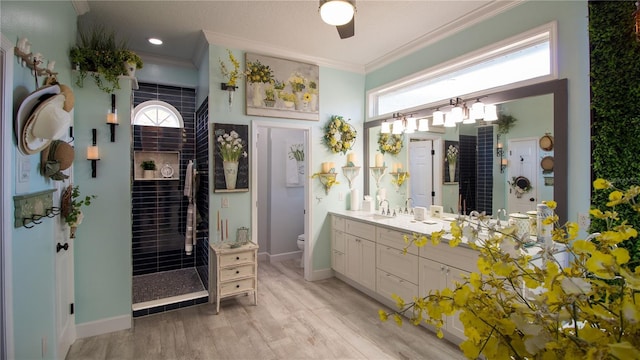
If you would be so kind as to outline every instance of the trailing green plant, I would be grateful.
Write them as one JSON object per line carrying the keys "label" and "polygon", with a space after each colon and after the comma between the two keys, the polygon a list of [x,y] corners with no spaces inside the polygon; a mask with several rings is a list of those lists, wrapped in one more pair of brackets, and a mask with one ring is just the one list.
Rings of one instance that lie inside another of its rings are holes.
{"label": "trailing green plant", "polygon": [[98,197],[95,195],[87,195],[83,197],[81,196],[78,185],[72,187],[71,198],[70,206],[68,212],[64,218],[65,222],[70,226],[75,226],[79,225],[82,220],[82,216],[81,207],[91,205],[91,200]]}
{"label": "trailing green plant", "polygon": [[[636,41],[633,13],[636,9],[634,1],[589,2],[589,20],[592,126],[592,177],[608,178],[617,188],[625,188],[635,185],[640,185],[640,164],[637,160],[640,149],[640,103],[632,100],[640,97],[640,69],[637,65],[640,54],[640,42]],[[640,215],[630,208],[617,209],[619,219],[625,219],[626,223],[636,228],[640,228]],[[591,200],[594,208],[603,209],[610,200],[612,191],[592,192]],[[620,245],[629,250],[632,264],[638,264],[640,260],[640,242],[637,238]],[[592,217],[590,232],[602,232],[606,227],[605,221]]]}
{"label": "trailing green plant", "polygon": [[152,160],[145,160],[147,161],[142,161],[142,163],[140,165],[143,170],[156,170],[156,165],[154,161]]}
{"label": "trailing green plant", "polygon": [[78,76],[76,80],[76,85],[81,88],[87,76],[91,76],[99,89],[108,93],[112,93],[115,89],[119,89],[119,77],[128,74],[126,63],[135,63],[137,68],[142,68],[143,64],[142,59],[134,52],[128,49],[124,41],[118,42],[114,31],[107,30],[104,26],[95,26],[87,30],[79,32],[77,44],[69,50],[69,57],[73,67],[78,71]]}

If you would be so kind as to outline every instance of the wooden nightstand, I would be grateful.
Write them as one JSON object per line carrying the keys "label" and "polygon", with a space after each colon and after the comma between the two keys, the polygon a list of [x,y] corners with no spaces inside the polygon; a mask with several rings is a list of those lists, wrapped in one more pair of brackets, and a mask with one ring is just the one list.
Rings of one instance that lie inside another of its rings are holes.
{"label": "wooden nightstand", "polygon": [[209,289],[211,303],[215,297],[216,307],[216,314],[219,314],[220,302],[222,298],[244,294],[254,293],[254,304],[257,305],[257,255],[258,245],[252,242],[250,242],[242,246],[235,248],[231,248],[229,243],[218,243],[210,245],[210,261],[212,261],[210,268],[210,284]]}

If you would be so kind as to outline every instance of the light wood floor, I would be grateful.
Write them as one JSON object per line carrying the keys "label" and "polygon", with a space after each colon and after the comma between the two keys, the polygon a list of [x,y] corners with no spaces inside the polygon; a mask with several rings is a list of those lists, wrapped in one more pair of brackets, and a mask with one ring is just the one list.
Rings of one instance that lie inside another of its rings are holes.
{"label": "light wood floor", "polygon": [[78,340],[72,345],[66,360],[87,359],[298,359],[465,359],[458,348],[445,340],[440,340],[429,330],[407,324],[399,328],[392,320],[381,324],[376,311],[384,306],[336,278],[313,282],[305,282],[297,261],[292,260],[274,264],[259,263],[258,306],[252,306],[253,296],[242,296],[222,301],[219,315],[215,315],[215,304],[207,304],[135,319],[133,329]]}

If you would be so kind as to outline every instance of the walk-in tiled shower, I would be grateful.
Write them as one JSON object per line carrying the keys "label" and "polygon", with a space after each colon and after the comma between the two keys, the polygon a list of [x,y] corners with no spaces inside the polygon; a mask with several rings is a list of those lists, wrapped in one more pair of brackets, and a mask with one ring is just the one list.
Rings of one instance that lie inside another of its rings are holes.
{"label": "walk-in tiled shower", "polygon": [[[207,159],[197,159],[196,151],[202,153],[202,146],[208,147],[208,126],[196,126],[196,89],[141,83],[133,95],[134,106],[153,100],[162,101],[174,107],[181,114],[184,124],[183,128],[133,125],[133,160],[138,156],[153,154],[161,158],[165,156],[176,157],[177,168],[171,168],[172,177],[163,177],[161,170],[164,164],[156,164],[158,177],[147,179],[136,177],[132,178],[132,235],[133,287],[132,291],[133,317],[142,316],[206,302],[208,301],[208,224],[208,188]],[[197,215],[196,245],[190,255],[185,250],[185,240],[188,199],[184,194],[186,167],[190,160],[195,162],[196,175],[194,184],[197,189],[194,201],[197,205]],[[204,103],[199,114],[199,121],[208,123],[207,108]],[[140,166],[132,160],[132,174],[136,173],[134,166]],[[205,144],[197,144],[197,139],[204,139]]]}

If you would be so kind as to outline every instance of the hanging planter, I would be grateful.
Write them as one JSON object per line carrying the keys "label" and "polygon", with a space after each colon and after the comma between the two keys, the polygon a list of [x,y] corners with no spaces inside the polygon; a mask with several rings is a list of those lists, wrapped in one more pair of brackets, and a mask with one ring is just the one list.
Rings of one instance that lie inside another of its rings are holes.
{"label": "hanging planter", "polygon": [[221,85],[221,89],[227,91],[228,97],[228,103],[229,111],[233,110],[232,109],[233,101],[235,90],[239,87],[235,86],[231,86],[226,83],[222,83]]}

